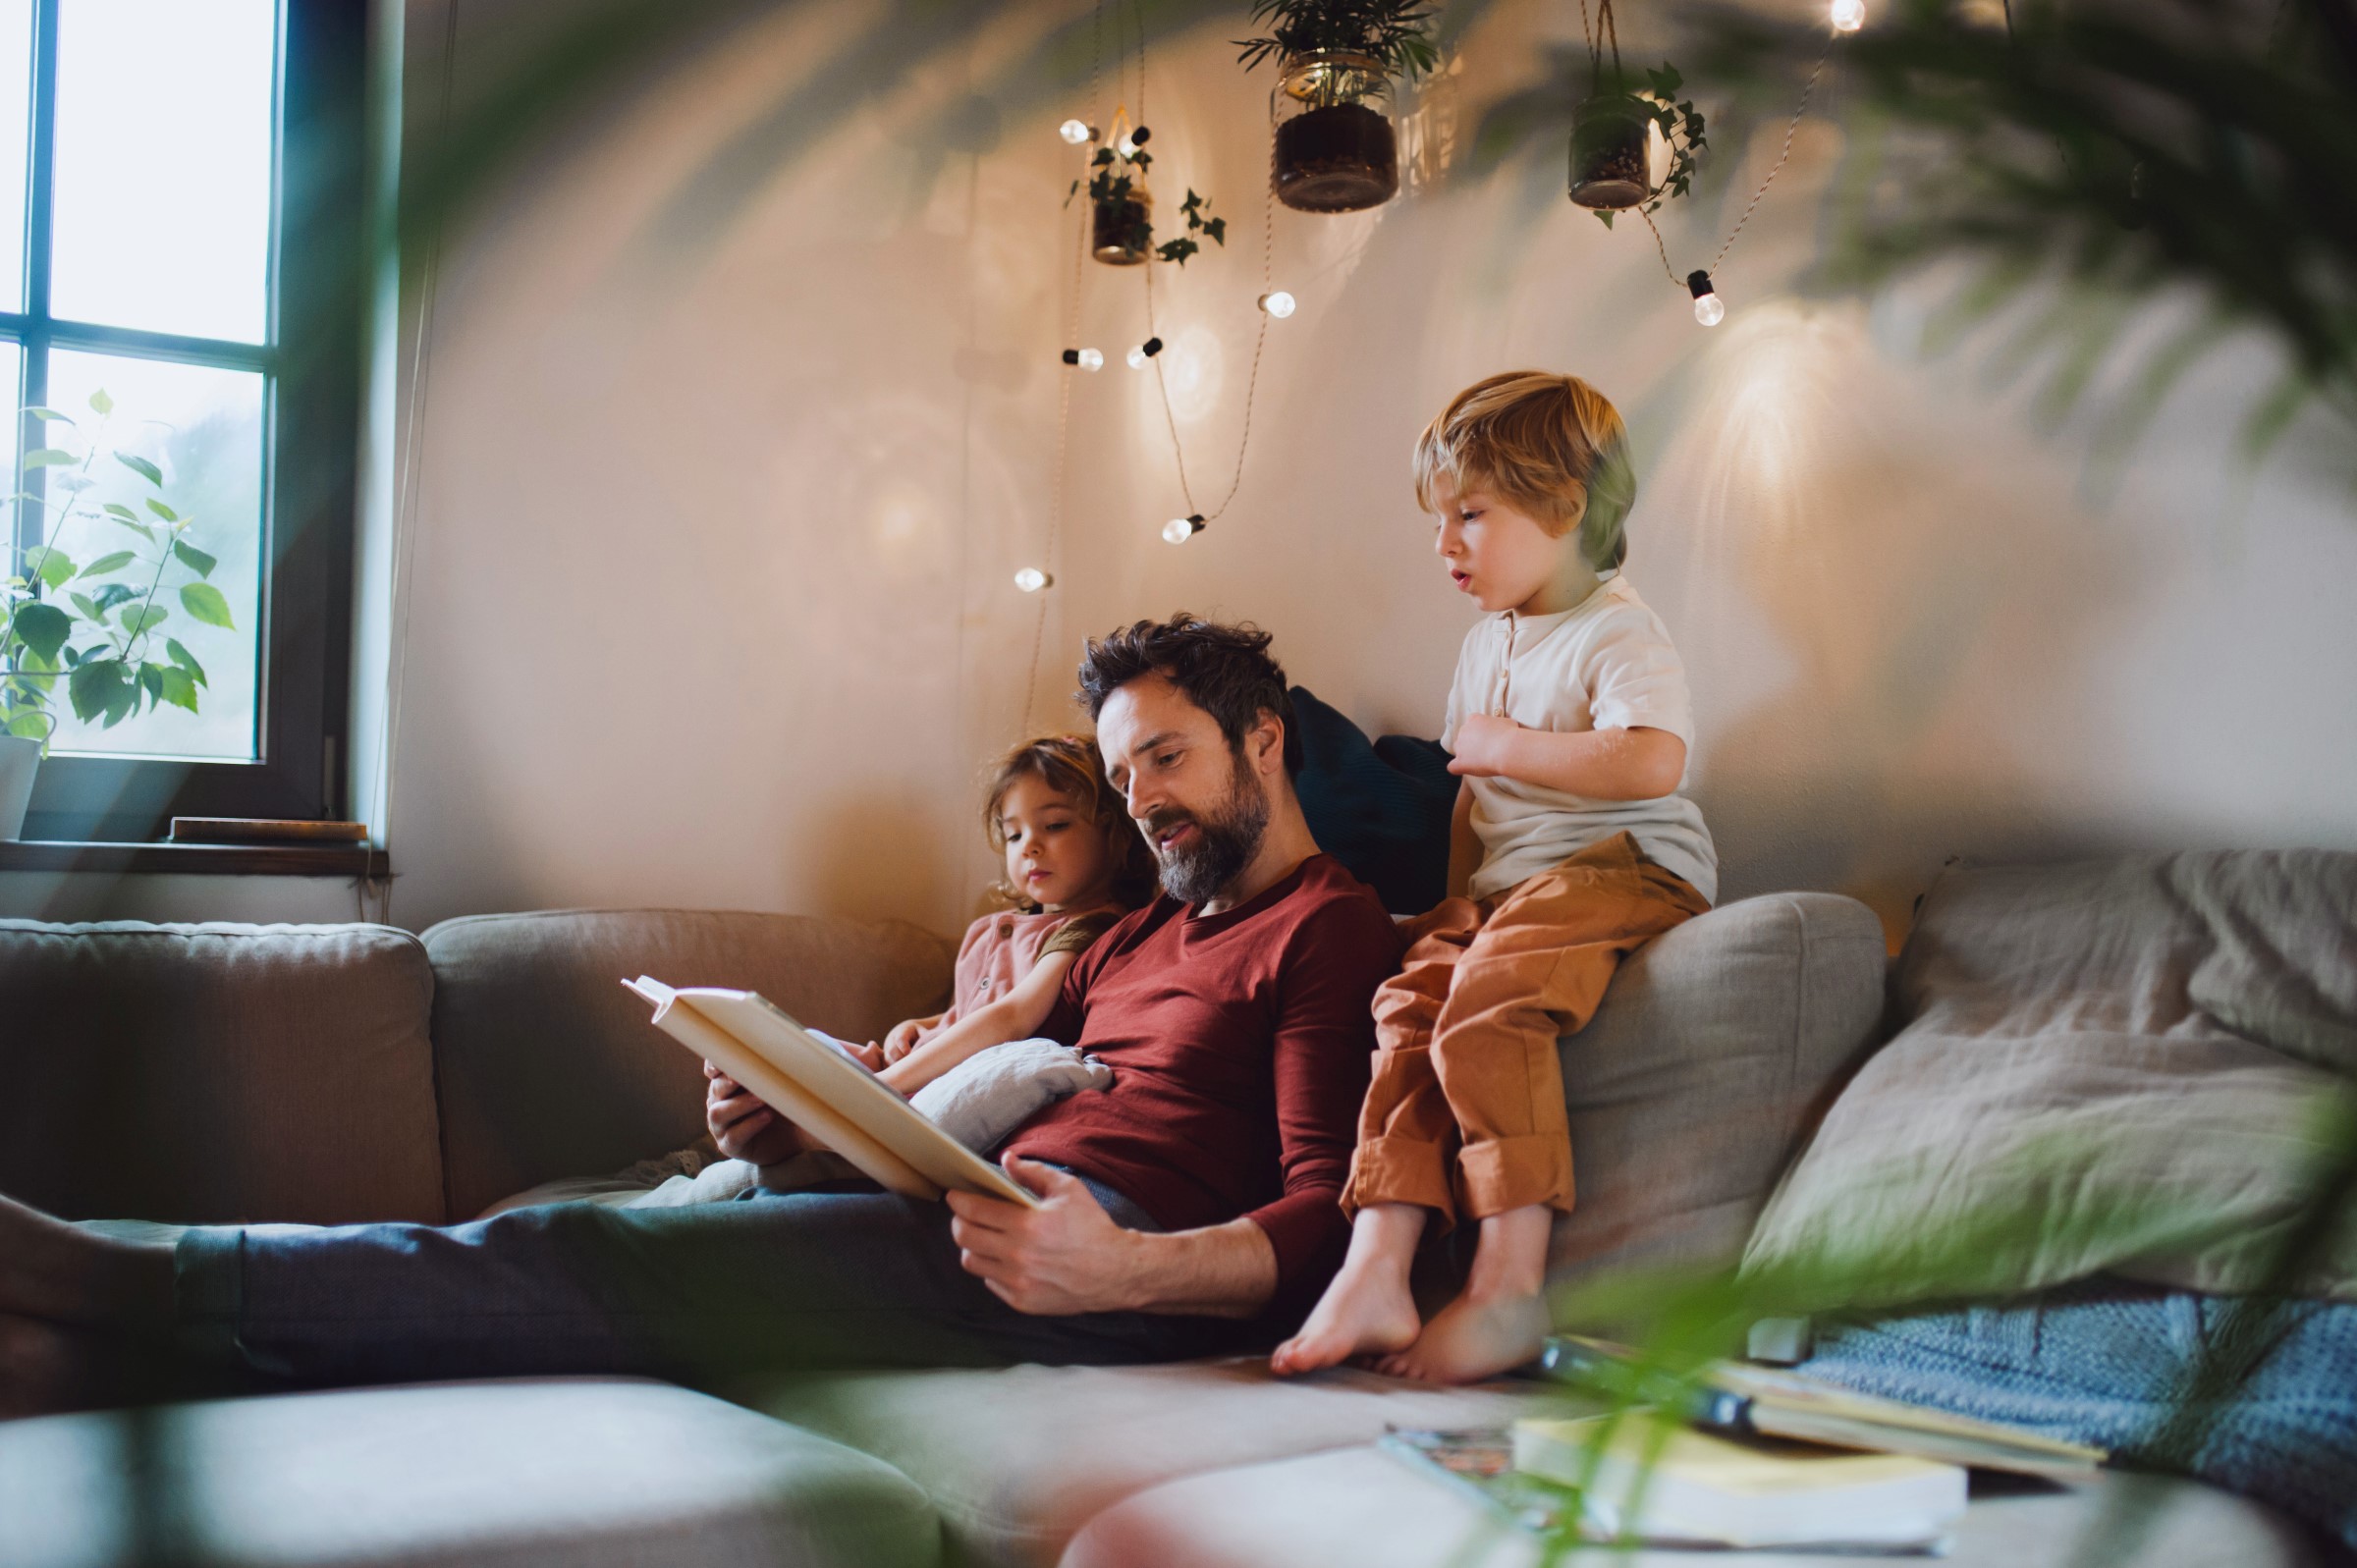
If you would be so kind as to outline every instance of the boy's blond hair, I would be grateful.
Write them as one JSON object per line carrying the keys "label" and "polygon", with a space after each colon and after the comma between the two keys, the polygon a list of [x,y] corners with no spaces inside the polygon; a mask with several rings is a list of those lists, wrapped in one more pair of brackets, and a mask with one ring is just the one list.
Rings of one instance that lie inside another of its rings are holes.
{"label": "boy's blond hair", "polygon": [[1559,538],[1578,520],[1583,553],[1593,569],[1617,568],[1626,556],[1624,520],[1635,494],[1634,475],[1626,455],[1626,428],[1611,401],[1577,376],[1517,370],[1492,375],[1459,392],[1420,435],[1413,457],[1414,491],[1424,511],[1437,511],[1436,494],[1444,482],[1456,491],[1486,487]]}

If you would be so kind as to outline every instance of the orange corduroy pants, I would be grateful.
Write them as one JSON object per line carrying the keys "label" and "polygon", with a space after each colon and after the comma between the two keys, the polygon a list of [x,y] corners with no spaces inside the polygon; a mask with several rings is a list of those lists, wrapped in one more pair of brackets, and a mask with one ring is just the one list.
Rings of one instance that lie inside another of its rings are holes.
{"label": "orange corduroy pants", "polygon": [[1540,1203],[1568,1213],[1575,1195],[1558,1038],[1586,1026],[1620,962],[1645,943],[1710,907],[1690,884],[1645,857],[1629,835],[1620,833],[1490,900],[1452,898],[1409,924],[1403,971],[1379,988],[1373,1004],[1379,1046],[1343,1206],[1348,1214],[1378,1203],[1410,1203],[1435,1211],[1441,1227]]}

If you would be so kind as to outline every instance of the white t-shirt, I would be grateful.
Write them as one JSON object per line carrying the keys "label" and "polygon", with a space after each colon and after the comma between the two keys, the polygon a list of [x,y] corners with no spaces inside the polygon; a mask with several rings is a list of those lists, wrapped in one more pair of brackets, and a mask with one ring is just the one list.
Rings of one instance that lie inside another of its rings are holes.
{"label": "white t-shirt", "polygon": [[[1644,727],[1675,733],[1691,749],[1695,733],[1683,667],[1665,626],[1622,576],[1615,575],[1571,611],[1528,618],[1506,612],[1485,617],[1464,638],[1448,705],[1442,742],[1453,751],[1461,719],[1474,714],[1501,715],[1527,729],[1565,732]],[[1716,849],[1698,808],[1681,793],[1638,801],[1596,800],[1500,776],[1467,779],[1473,794],[1472,823],[1485,851],[1468,889],[1474,898],[1493,897],[1594,844],[1627,831],[1649,858],[1689,882],[1708,901],[1717,900]]]}

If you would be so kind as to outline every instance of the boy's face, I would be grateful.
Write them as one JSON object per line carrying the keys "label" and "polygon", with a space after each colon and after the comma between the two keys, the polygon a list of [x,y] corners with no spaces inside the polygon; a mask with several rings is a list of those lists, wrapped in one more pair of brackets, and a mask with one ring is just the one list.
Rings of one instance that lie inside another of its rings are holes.
{"label": "boy's face", "polygon": [[1484,612],[1511,611],[1534,615],[1571,609],[1597,581],[1580,555],[1576,521],[1560,536],[1552,534],[1536,519],[1478,484],[1459,491],[1444,483],[1435,494],[1438,510],[1435,549],[1458,590],[1474,599]]}

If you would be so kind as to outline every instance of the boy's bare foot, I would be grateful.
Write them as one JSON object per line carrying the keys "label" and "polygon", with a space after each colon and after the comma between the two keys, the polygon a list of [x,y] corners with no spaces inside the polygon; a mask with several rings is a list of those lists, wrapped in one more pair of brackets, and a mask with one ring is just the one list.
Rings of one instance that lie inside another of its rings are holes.
{"label": "boy's bare foot", "polygon": [[1544,1298],[1546,1251],[1553,1212],[1542,1206],[1531,1206],[1483,1219],[1473,1270],[1465,1289],[1426,1325],[1413,1343],[1376,1364],[1387,1375],[1452,1384],[1484,1380],[1531,1361],[1539,1354],[1550,1325]]}
{"label": "boy's bare foot", "polygon": [[1293,1376],[1332,1367],[1354,1357],[1380,1355],[1403,1349],[1415,1341],[1421,1324],[1409,1288],[1409,1268],[1423,1223],[1423,1211],[1408,1205],[1375,1205],[1359,1212],[1346,1260],[1298,1332],[1273,1352],[1270,1369],[1279,1376]]}

